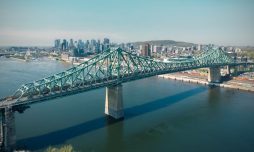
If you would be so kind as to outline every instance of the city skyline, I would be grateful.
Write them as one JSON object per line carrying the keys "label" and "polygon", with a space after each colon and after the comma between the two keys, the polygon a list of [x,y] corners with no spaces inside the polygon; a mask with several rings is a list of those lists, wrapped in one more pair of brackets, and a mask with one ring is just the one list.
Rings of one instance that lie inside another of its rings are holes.
{"label": "city skyline", "polygon": [[146,1],[142,0],[136,1],[132,0],[119,2],[115,0],[101,1],[97,0],[93,1],[74,1],[64,2],[56,0],[54,1],[23,1],[14,0],[10,1],[1,1],[0,10],[0,46],[16,45],[37,46],[53,46],[52,41],[57,38],[66,39],[90,39],[94,38],[102,40],[105,36],[111,39],[115,42],[128,42],[152,40],[164,40],[162,39],[190,42],[203,44],[212,43],[219,45],[236,45],[240,46],[249,45],[254,46],[254,30],[251,28],[254,27],[254,12],[254,2],[250,0],[238,0],[206,1],[196,0],[179,2],[175,0],[169,2],[164,0],[154,1]]}

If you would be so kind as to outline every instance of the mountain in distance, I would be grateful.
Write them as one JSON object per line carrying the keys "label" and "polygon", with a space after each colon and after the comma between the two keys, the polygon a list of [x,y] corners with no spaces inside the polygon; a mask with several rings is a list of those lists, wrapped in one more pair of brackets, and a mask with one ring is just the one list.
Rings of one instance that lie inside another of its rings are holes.
{"label": "mountain in distance", "polygon": [[238,46],[239,48],[245,51],[254,51],[254,46]]}
{"label": "mountain in distance", "polygon": [[191,47],[197,45],[197,44],[186,42],[177,41],[169,40],[150,40],[152,41],[134,42],[133,44],[138,46],[143,44],[145,43],[149,43],[151,45],[162,46],[160,45],[167,46],[171,46],[186,47]]}

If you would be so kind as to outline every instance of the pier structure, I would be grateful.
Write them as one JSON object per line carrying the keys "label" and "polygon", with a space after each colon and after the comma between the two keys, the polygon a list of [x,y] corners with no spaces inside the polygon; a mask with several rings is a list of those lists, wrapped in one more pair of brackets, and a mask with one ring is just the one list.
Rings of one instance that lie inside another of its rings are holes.
{"label": "pier structure", "polygon": [[116,119],[120,119],[124,117],[123,97],[122,88],[122,84],[114,86],[106,87],[106,91],[105,108],[105,114],[110,116]]}
{"label": "pier structure", "polygon": [[220,67],[212,67],[208,68],[208,82],[213,83],[220,83],[221,82],[221,78]]}
{"label": "pier structure", "polygon": [[124,50],[120,48],[110,48],[91,58],[91,59],[64,71],[57,73],[35,81],[33,80],[29,83],[21,85],[11,96],[7,96],[1,99],[0,98],[1,124],[1,147],[0,151],[13,151],[15,148],[15,124],[14,107],[16,109],[23,106],[27,106],[36,103],[46,101],[57,98],[73,95],[100,88],[106,87],[105,113],[111,117],[116,119],[120,119],[124,117],[123,104],[123,93],[122,84],[124,83],[159,75],[184,71],[201,68],[209,68],[208,79],[208,83],[217,83],[216,85],[221,82],[220,67],[241,65],[245,66],[254,64],[253,62],[237,62],[220,49],[216,48],[209,48],[209,51],[198,55],[190,59],[165,63],[166,62],[157,61],[150,58],[140,56],[135,53]]}
{"label": "pier structure", "polygon": [[12,107],[7,107],[3,109],[1,109],[1,118],[0,135],[1,139],[0,137],[1,148],[0,149],[4,151],[5,152],[11,152],[15,149],[16,143],[16,138],[15,121],[15,112],[14,112]]}

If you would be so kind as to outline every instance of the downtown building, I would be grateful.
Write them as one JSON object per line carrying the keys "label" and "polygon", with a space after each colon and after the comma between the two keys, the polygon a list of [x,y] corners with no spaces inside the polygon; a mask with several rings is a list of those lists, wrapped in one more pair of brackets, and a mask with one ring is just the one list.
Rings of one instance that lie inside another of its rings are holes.
{"label": "downtown building", "polygon": [[140,45],[140,55],[142,56],[151,57],[152,53],[151,52],[151,48],[149,43],[145,43],[145,44]]}

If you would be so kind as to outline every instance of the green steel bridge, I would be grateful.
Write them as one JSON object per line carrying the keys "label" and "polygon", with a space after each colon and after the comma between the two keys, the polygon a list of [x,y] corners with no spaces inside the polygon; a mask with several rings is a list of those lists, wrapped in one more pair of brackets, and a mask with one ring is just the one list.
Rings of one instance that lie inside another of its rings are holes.
{"label": "green steel bridge", "polygon": [[187,59],[183,61],[175,61],[168,63],[153,60],[149,58],[139,56],[133,53],[117,48],[119,49],[110,49],[94,57],[89,60],[67,70],[33,82],[22,85],[12,96],[6,97],[0,100],[0,109],[4,109],[6,107],[11,107],[30,104],[32,103],[39,102],[56,98],[75,94],[103,87],[114,86],[123,83],[152,76],[170,73],[188,70],[200,68],[211,67],[246,65],[252,64],[254,63],[238,62],[235,61],[224,52],[222,50],[211,48],[206,52],[199,55],[191,59]]}
{"label": "green steel bridge", "polygon": [[33,82],[22,85],[13,95],[0,99],[0,110],[1,114],[0,127],[0,151],[13,151],[15,148],[16,139],[15,130],[15,117],[14,113],[18,108],[25,109],[27,105],[52,99],[71,95],[103,87],[107,87],[106,88],[105,113],[115,119],[123,118],[124,114],[122,90],[122,83],[158,75],[206,67],[209,67],[209,75],[208,80],[211,82],[219,82],[216,80],[220,79],[220,66],[233,66],[244,65],[242,66],[254,65],[254,63],[240,62],[235,61],[224,52],[218,49],[213,48],[193,58],[179,61],[174,61],[167,63],[153,60],[149,58],[141,57],[133,53],[125,51],[119,48],[117,49],[110,49],[79,65],[71,68],[67,70]]}

